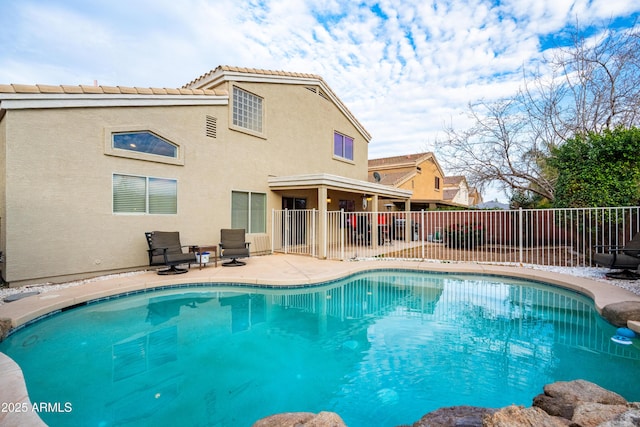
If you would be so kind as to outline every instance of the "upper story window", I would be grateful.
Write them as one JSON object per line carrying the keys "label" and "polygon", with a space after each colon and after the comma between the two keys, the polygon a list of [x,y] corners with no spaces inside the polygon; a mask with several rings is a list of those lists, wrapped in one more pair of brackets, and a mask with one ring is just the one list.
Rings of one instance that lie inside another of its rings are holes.
{"label": "upper story window", "polygon": [[435,180],[435,189],[438,190],[440,189],[440,177],[437,177],[436,175]]}
{"label": "upper story window", "polygon": [[178,147],[171,143],[148,131],[135,132],[113,133],[113,148],[125,150],[174,158],[178,158]]}
{"label": "upper story window", "polygon": [[233,125],[259,133],[263,133],[263,98],[260,97],[233,86],[233,100],[232,123]]}
{"label": "upper story window", "polygon": [[350,160],[354,160],[354,155],[353,138],[344,135],[334,131],[334,156]]}

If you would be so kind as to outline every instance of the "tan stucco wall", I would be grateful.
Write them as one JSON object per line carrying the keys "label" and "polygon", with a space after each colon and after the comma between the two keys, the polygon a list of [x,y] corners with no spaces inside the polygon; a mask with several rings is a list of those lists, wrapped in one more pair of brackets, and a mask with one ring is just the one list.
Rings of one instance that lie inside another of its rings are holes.
{"label": "tan stucco wall", "polygon": [[[413,177],[398,187],[404,189],[413,190],[412,200],[442,200],[443,196],[444,177],[436,165],[432,160],[427,160],[418,165],[421,169]],[[436,176],[440,178],[440,188],[438,191],[435,187],[435,178]]]}
{"label": "tan stucco wall", "polygon": [[[5,251],[6,245],[6,175],[6,121],[3,117],[0,121],[0,250]],[[2,268],[4,271],[4,264],[2,264]],[[0,117],[2,117],[2,113],[0,111]]]}
{"label": "tan stucco wall", "polygon": [[[270,230],[271,208],[281,208],[281,196],[268,190],[267,179],[270,175],[278,176],[321,172],[367,180],[367,142],[341,112],[330,102],[300,86],[243,83],[242,87],[264,97],[266,106],[266,140],[228,129],[229,106],[76,108],[28,110],[10,110],[1,125],[7,139],[6,164],[6,211],[2,222],[7,258],[5,277],[12,285],[77,274],[87,275],[147,265],[146,246],[143,232],[153,230],[180,231],[182,244],[218,244],[220,229],[231,226],[230,203],[232,189],[268,193],[267,234]],[[178,215],[121,215],[112,213],[112,177],[116,173],[178,179]],[[172,165],[105,155],[105,128],[123,129],[129,126],[134,130],[149,128],[180,146],[184,151],[184,165]],[[355,161],[351,163],[333,159],[333,133],[335,129],[354,138]],[[205,136],[205,115],[217,117],[217,139]]]}

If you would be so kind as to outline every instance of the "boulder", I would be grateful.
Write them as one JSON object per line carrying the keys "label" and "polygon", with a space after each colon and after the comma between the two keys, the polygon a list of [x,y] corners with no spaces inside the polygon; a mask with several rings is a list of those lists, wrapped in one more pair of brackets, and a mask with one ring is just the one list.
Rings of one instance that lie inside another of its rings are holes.
{"label": "boulder", "polygon": [[2,341],[7,335],[11,328],[11,321],[8,319],[0,319],[0,341]]}
{"label": "boulder", "polygon": [[535,397],[533,401],[533,406],[541,409],[552,416],[558,416],[570,420],[574,417],[575,408],[581,403],[585,402],[598,403],[606,405],[626,405],[627,401],[621,396],[590,382],[582,380],[577,380],[566,382],[558,382],[544,386],[544,393]]}
{"label": "boulder", "polygon": [[253,424],[253,427],[346,427],[346,425],[340,416],[332,412],[324,412],[324,411],[317,414],[306,412],[297,412],[276,414],[259,420]]}
{"label": "boulder", "polygon": [[613,419],[605,422],[599,425],[599,427],[636,427],[640,426],[640,409],[629,409],[629,410],[619,415]]}
{"label": "boulder", "polygon": [[614,419],[619,415],[626,412],[629,408],[625,405],[612,405],[589,402],[580,404],[575,408],[573,416],[571,420],[573,423],[582,427],[595,427],[599,426],[606,421]]}
{"label": "boulder", "polygon": [[424,415],[421,419],[413,424],[412,427],[482,427],[483,416],[492,414],[497,410],[493,409],[470,406],[455,406],[442,408]]}
{"label": "boulder", "polygon": [[525,408],[520,406],[511,405],[500,410],[492,414],[485,416],[482,426],[485,427],[529,427],[534,426],[557,427],[568,427],[569,421],[561,418],[552,416],[541,409],[536,407]]}
{"label": "boulder", "polygon": [[610,304],[604,307],[601,314],[607,321],[618,327],[626,327],[629,320],[636,321],[640,321],[640,302],[634,301],[625,301],[627,302],[622,302]]}

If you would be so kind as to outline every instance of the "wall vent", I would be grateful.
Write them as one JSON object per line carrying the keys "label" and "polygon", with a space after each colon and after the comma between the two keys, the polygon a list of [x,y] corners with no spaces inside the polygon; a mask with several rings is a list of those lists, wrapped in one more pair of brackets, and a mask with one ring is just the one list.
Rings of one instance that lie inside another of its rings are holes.
{"label": "wall vent", "polygon": [[216,138],[217,136],[217,118],[207,115],[206,118],[206,136],[212,138]]}
{"label": "wall vent", "polygon": [[319,88],[318,94],[322,97],[327,100],[330,100],[329,96],[323,91],[320,89]]}
{"label": "wall vent", "polygon": [[316,87],[304,87],[308,90],[314,93],[317,93],[317,91]]}

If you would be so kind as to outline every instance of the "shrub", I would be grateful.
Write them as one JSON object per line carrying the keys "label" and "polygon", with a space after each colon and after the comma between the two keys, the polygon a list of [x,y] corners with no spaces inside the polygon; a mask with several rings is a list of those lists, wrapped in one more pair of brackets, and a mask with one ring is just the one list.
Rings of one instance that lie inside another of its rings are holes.
{"label": "shrub", "polygon": [[476,246],[482,246],[485,242],[485,228],[482,224],[472,223],[465,223],[463,224],[455,224],[448,227],[445,231],[446,240],[445,242],[447,246],[451,248],[470,249]]}

